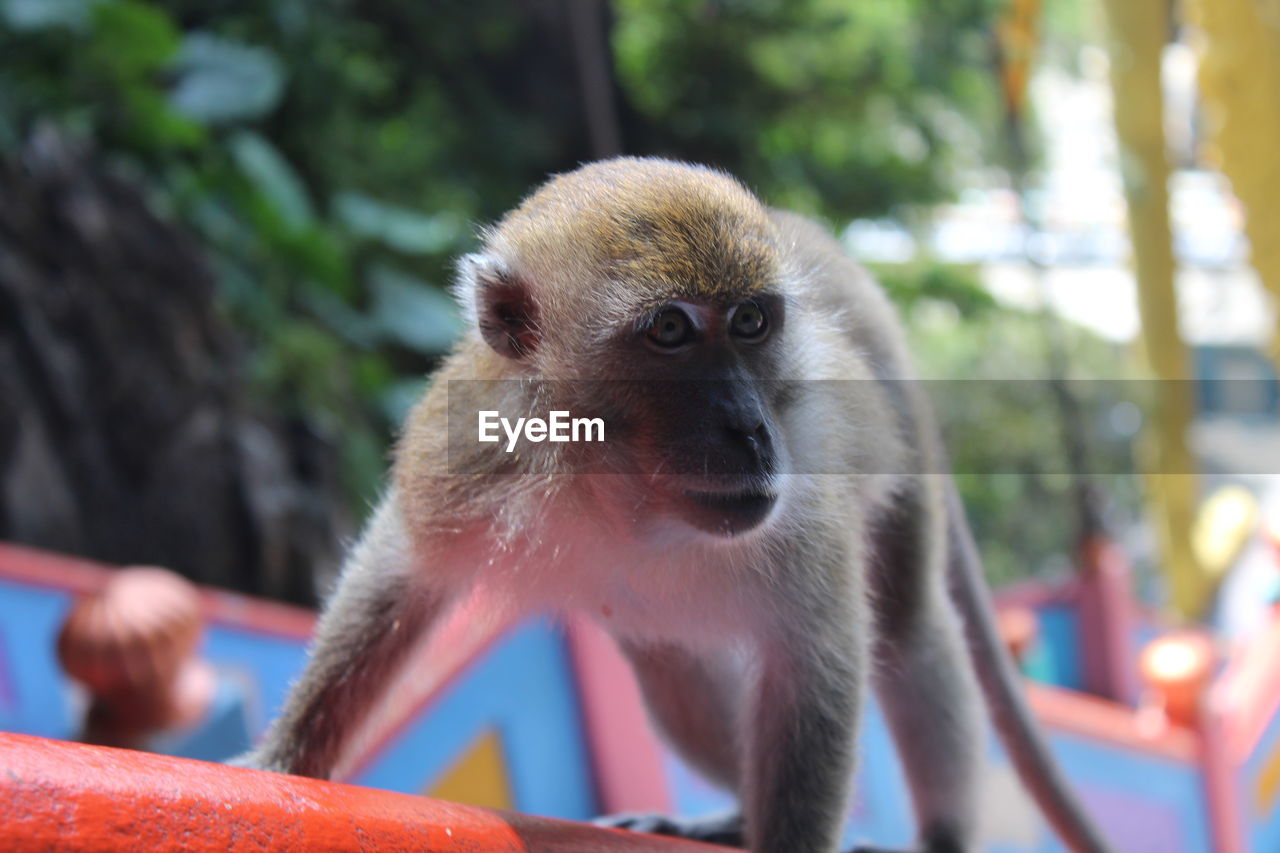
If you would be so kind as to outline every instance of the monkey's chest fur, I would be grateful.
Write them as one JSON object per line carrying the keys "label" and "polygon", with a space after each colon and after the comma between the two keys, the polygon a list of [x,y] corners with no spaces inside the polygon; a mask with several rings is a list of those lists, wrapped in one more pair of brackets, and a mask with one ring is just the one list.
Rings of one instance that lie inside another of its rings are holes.
{"label": "monkey's chest fur", "polygon": [[[689,529],[666,538],[621,530],[606,517],[590,511],[581,492],[532,490],[527,495],[513,494],[501,519],[488,518],[453,534],[429,533],[438,543],[426,553],[448,553],[445,563],[428,560],[420,570],[456,585],[458,591],[479,586],[489,600],[515,614],[585,615],[622,640],[641,643],[674,641],[707,650],[732,648],[741,641],[757,638],[795,605],[818,608],[822,602],[782,602],[791,590],[805,590],[820,600],[833,583],[863,585],[860,568],[868,528],[855,508],[835,516],[815,512],[815,507],[833,504],[843,495],[851,508],[858,507],[857,495],[888,499],[880,493],[892,486],[887,479],[796,475],[789,478],[782,509],[767,529],[737,539],[716,539]],[[804,559],[809,550],[828,556],[822,561]],[[778,559],[785,552],[793,559]]]}

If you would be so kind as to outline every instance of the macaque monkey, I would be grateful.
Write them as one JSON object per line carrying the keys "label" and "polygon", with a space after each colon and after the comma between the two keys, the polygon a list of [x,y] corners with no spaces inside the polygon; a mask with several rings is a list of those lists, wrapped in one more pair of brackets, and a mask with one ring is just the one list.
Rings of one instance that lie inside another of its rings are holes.
{"label": "macaque monkey", "polygon": [[[993,626],[974,544],[928,409],[917,391],[899,322],[881,290],[817,224],[768,208],[735,180],[715,170],[657,159],[622,158],[588,165],[548,181],[484,235],[483,249],[462,259],[456,290],[470,326],[412,413],[399,440],[389,490],[354,549],[320,621],[309,664],[279,717],[247,764],[325,778],[350,734],[422,632],[477,584],[520,610],[583,611],[611,633],[633,665],[655,722],[691,765],[738,795],[742,844],[756,853],[831,853],[837,849],[849,798],[861,701],[869,684],[877,690],[909,780],[923,851],[971,851],[984,742],[982,693],[1023,780],[1065,842],[1077,853],[1107,849],[1067,790],[1022,700],[1019,682]],[[605,420],[605,441],[488,443],[476,440],[477,411],[496,410],[511,420],[561,410]]]}

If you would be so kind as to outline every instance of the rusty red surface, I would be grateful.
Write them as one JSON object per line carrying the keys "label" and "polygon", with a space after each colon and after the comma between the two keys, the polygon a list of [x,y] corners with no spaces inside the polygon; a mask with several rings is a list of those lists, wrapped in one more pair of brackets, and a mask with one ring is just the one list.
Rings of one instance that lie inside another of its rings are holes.
{"label": "rusty red surface", "polygon": [[132,751],[89,746],[20,735],[0,734],[0,848],[13,853],[32,851],[255,851],[361,851],[438,853],[710,853],[724,848],[470,807],[396,793]]}

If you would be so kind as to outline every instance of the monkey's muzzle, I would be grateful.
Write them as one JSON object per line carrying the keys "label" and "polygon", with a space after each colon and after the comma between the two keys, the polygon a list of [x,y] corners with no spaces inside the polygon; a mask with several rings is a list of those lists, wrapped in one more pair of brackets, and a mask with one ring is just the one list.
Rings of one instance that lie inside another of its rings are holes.
{"label": "monkey's muzzle", "polygon": [[777,500],[777,495],[771,491],[754,488],[737,491],[701,491],[685,490],[684,495],[689,504],[688,521],[696,527],[708,533],[725,536],[737,536],[752,530],[766,520]]}

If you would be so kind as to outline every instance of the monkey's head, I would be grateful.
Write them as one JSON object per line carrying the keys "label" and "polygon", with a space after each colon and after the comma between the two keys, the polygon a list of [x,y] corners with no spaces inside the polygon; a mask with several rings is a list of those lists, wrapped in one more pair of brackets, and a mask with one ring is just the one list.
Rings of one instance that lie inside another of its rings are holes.
{"label": "monkey's head", "polygon": [[661,160],[624,158],[592,164],[547,182],[486,234],[484,250],[461,261],[459,294],[479,336],[501,359],[506,377],[539,379],[557,387],[558,405],[576,416],[604,417],[607,437],[598,452],[606,470],[636,475],[601,497],[645,528],[675,522],[715,536],[737,536],[760,526],[773,514],[787,458],[779,427],[785,392],[772,379],[782,373],[786,305],[776,233],[764,206],[734,179],[709,169]]}

